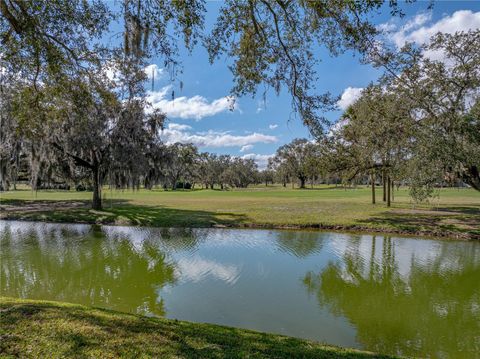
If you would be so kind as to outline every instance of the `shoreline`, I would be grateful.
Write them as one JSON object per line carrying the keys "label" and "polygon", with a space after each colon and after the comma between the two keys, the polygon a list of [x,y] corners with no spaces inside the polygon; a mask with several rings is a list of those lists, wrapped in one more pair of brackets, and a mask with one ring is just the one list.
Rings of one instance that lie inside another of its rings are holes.
{"label": "shoreline", "polygon": [[346,348],[293,337],[213,324],[192,322],[131,314],[112,310],[61,302],[0,297],[0,339],[0,354],[29,358],[46,357],[120,357],[206,358],[215,357],[242,358],[246,357],[265,358],[343,358],[347,359],[368,358],[382,358],[389,359],[394,357],[351,348]]}
{"label": "shoreline", "polygon": [[221,191],[213,190],[177,191],[161,191],[141,189],[137,191],[112,191],[104,200],[103,210],[91,210],[91,193],[66,191],[37,191],[33,197],[31,191],[21,190],[0,194],[0,219],[46,221],[57,223],[79,223],[157,227],[196,228],[239,228],[324,231],[378,234],[463,241],[468,240],[480,240],[480,192],[469,189],[462,190],[446,189],[436,202],[412,205],[407,189],[399,190],[390,208],[382,202],[372,206],[369,188],[340,191],[333,188],[323,187],[312,190],[296,190],[273,187],[259,189],[254,187],[244,190]]}
{"label": "shoreline", "polygon": [[[383,234],[388,235],[396,235],[408,237],[419,237],[423,239],[440,240],[465,241],[476,241],[480,240],[480,234],[464,232],[457,232],[422,230],[417,229],[412,231],[392,228],[379,228],[357,225],[322,224],[284,224],[280,225],[265,223],[239,223],[237,224],[213,223],[209,225],[191,226],[180,226],[176,225],[166,226],[156,226],[152,224],[132,223],[127,223],[114,221],[82,220],[72,221],[72,217],[67,220],[56,220],[49,217],[28,217],[32,212],[26,213],[0,214],[0,220],[11,221],[16,221],[54,223],[77,224],[103,225],[116,226],[148,227],[157,228],[217,228],[240,229],[288,230],[299,230],[340,233],[365,234],[379,235]],[[27,217],[21,216],[26,214]]]}

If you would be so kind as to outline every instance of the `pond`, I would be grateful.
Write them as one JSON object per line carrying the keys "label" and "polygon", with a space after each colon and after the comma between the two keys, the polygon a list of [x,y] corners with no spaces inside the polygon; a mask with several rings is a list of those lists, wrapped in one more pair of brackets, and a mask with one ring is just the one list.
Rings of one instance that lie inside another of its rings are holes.
{"label": "pond", "polygon": [[443,358],[480,358],[480,243],[393,237],[389,236],[296,231],[213,229],[173,229],[57,224],[0,221],[0,295],[15,297],[64,301],[148,315],[200,322],[206,322],[277,333],[389,354]]}

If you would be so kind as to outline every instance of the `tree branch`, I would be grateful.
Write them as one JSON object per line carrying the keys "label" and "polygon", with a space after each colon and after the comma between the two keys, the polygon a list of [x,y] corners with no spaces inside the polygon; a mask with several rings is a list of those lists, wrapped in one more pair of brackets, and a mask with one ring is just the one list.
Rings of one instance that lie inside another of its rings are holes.
{"label": "tree branch", "polygon": [[0,13],[5,17],[12,27],[17,34],[20,35],[22,34],[22,26],[12,13],[11,13],[5,0],[0,0]]}
{"label": "tree branch", "polygon": [[79,166],[87,168],[92,169],[94,168],[93,164],[67,151],[61,146],[56,142],[52,142],[51,145],[58,150],[72,158],[75,162],[76,165]]}

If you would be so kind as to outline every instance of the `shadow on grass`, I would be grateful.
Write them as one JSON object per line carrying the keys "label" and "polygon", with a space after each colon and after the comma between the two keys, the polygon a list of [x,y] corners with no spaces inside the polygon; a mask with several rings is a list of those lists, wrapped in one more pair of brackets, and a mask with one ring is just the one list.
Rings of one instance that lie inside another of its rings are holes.
{"label": "shadow on grass", "polygon": [[246,216],[241,214],[236,214],[228,212],[215,212],[200,210],[189,210],[158,206],[121,205],[123,206],[114,207],[110,209],[105,209],[106,212],[110,212],[115,216],[117,221],[121,221],[123,219],[127,219],[129,223],[140,225],[148,225],[160,227],[170,226],[174,227],[178,226],[183,227],[209,227],[216,224],[231,225],[238,224],[246,222]]}
{"label": "shadow on grass", "polygon": [[475,238],[480,237],[480,208],[476,206],[462,207],[440,207],[433,210],[417,210],[397,212],[394,211],[384,212],[374,217],[359,221],[359,223],[383,227],[387,227],[402,231],[415,233],[420,231],[429,232],[433,234],[470,234]]}
{"label": "shadow on grass", "polygon": [[2,198],[0,201],[0,205],[7,206],[16,206],[21,207],[36,206],[40,208],[54,205],[57,206],[72,206],[72,204],[77,206],[81,205],[86,207],[91,206],[92,200],[80,200],[82,199],[74,200],[54,200],[56,199],[48,200],[41,200],[33,199],[29,200],[17,199],[8,199]]}
{"label": "shadow on grass", "polygon": [[[471,215],[480,216],[480,206],[471,206],[467,207],[463,206],[464,207],[440,207],[436,209],[437,211],[442,212],[456,213],[462,215]],[[480,222],[480,217],[477,217],[479,224]]]}
{"label": "shadow on grass", "polygon": [[[319,187],[310,187],[306,186],[305,188],[301,188],[297,187],[293,189],[298,190],[306,191],[305,190],[311,191],[315,191],[332,190],[345,190],[345,188],[343,187],[337,186]],[[352,187],[351,187],[347,187],[347,189],[356,189]]]}
{"label": "shadow on grass", "polygon": [[[68,357],[83,358],[95,356],[108,357],[223,358],[243,358],[247,357],[266,358],[385,358],[388,357],[325,346],[311,342],[293,338],[207,324],[197,324],[172,320],[150,318],[97,309],[90,309],[79,306],[59,306],[53,303],[11,300],[7,298],[0,302],[2,328],[10,334],[3,336],[0,346],[0,354],[34,357],[38,355],[54,355],[52,357]],[[48,335],[43,328],[49,327]]]}
{"label": "shadow on grass", "polygon": [[91,202],[87,200],[83,201],[35,200],[4,200],[0,204],[10,206],[6,211],[2,210],[2,218],[7,219],[61,222],[136,225],[163,227],[210,227],[214,225],[225,225],[230,226],[245,223],[247,219],[245,215],[226,212],[215,212],[199,210],[190,210],[167,207],[158,205],[154,206],[134,205],[125,200],[117,199],[105,201],[103,210],[92,210],[90,206]]}

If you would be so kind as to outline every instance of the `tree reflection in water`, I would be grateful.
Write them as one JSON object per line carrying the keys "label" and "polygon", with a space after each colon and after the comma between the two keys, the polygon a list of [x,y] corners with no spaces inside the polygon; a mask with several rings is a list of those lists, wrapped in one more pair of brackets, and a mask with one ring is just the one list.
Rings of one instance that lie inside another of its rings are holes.
{"label": "tree reflection in water", "polygon": [[39,299],[51,299],[109,308],[122,311],[161,316],[165,314],[163,300],[157,296],[160,288],[175,283],[175,264],[168,259],[168,252],[172,250],[188,250],[193,248],[202,237],[201,233],[194,233],[190,230],[174,229],[134,229],[123,227],[104,227],[84,225],[66,225],[32,224],[24,223],[20,226],[9,224],[4,225],[0,235],[1,260],[0,267],[0,287],[2,295],[6,296]]}
{"label": "tree reflection in water", "polygon": [[480,350],[480,247],[475,243],[437,242],[433,245],[426,240],[419,245],[426,248],[425,253],[418,255],[420,247],[415,250],[404,250],[401,240],[384,237],[361,238],[357,236],[350,239],[340,262],[331,262],[320,273],[308,272],[303,280],[307,291],[316,295],[321,306],[326,307],[337,315],[346,317],[357,330],[357,340],[368,350],[384,353],[411,356],[466,358],[478,357]]}
{"label": "tree reflection in water", "polygon": [[276,243],[281,251],[287,253],[292,254],[296,257],[301,258],[305,258],[309,256],[320,252],[322,249],[324,241],[319,238],[319,233],[311,231],[287,231],[279,231],[277,235],[277,239]]}
{"label": "tree reflection in water", "polygon": [[[145,314],[161,316],[167,313],[190,320],[209,321],[238,326],[258,325],[252,329],[277,331],[322,340],[326,338],[341,345],[356,346],[378,352],[411,356],[466,358],[480,357],[480,243],[423,240],[299,231],[263,231],[208,229],[172,229],[31,223],[0,221],[0,295],[25,298],[58,300]],[[328,335],[318,327],[328,328]],[[316,305],[317,297],[321,310]]]}

